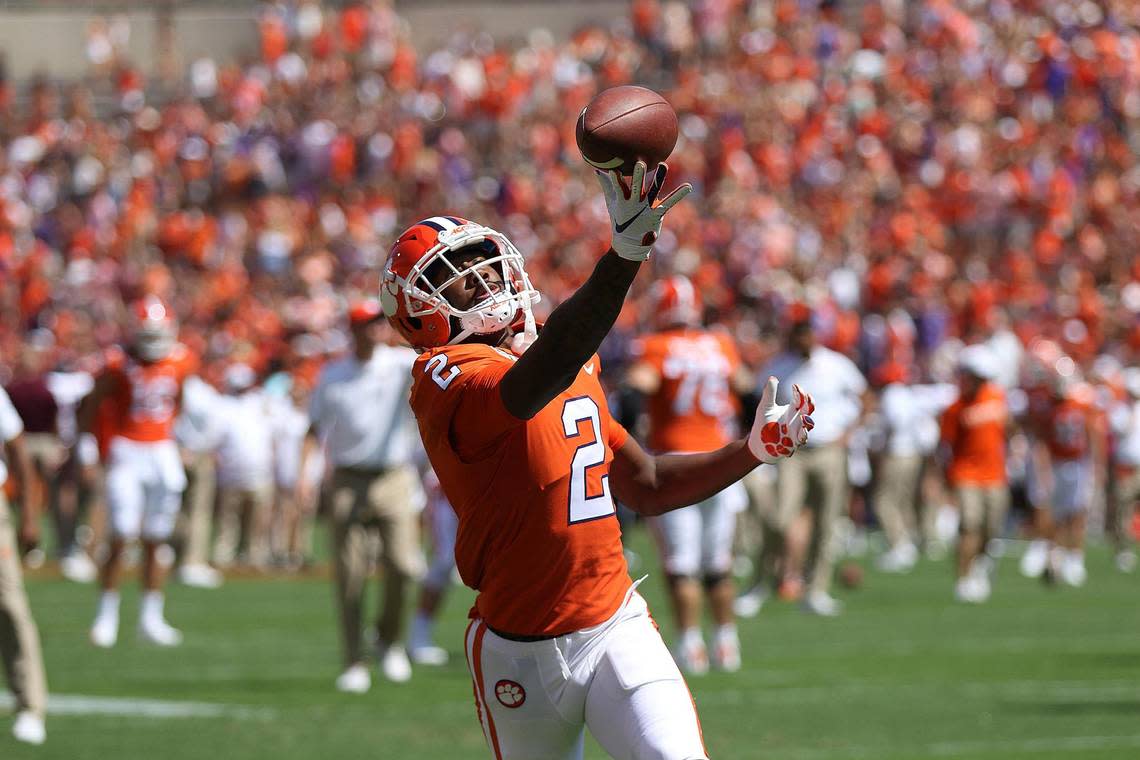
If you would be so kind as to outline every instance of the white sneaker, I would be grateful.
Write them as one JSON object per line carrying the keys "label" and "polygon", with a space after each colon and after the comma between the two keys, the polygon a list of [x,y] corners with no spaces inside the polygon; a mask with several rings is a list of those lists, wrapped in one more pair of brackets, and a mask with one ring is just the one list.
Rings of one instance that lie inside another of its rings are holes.
{"label": "white sneaker", "polygon": [[914,568],[918,558],[918,549],[913,543],[905,542],[893,547],[887,552],[879,557],[876,562],[876,566],[880,571],[890,573],[908,573]]}
{"label": "white sneaker", "polygon": [[712,666],[717,669],[726,672],[738,672],[742,666],[739,640],[738,636],[734,633],[729,635],[718,634],[715,638],[711,654]]}
{"label": "white sneaker", "polygon": [[733,607],[735,615],[739,617],[752,618],[756,616],[770,596],[770,592],[762,583],[737,597],[734,601]]}
{"label": "white sneaker", "polygon": [[706,645],[703,639],[698,636],[679,643],[674,658],[682,671],[690,675],[705,675],[709,669],[709,657]]}
{"label": "white sneaker", "polygon": [[155,618],[151,619],[139,619],[138,634],[141,642],[161,647],[176,647],[182,644],[183,637],[182,632],[172,626],[164,618]]}
{"label": "white sneaker", "polygon": [[815,591],[807,593],[801,603],[801,608],[805,613],[827,617],[834,617],[841,614],[843,607],[842,603],[824,591]]}
{"label": "white sneaker", "polygon": [[104,615],[96,618],[89,633],[91,643],[100,648],[110,648],[116,645],[119,625],[119,621],[118,616]]}
{"label": "white sneaker", "polygon": [[404,647],[399,644],[386,645],[380,644],[380,670],[384,677],[393,682],[398,683],[408,682],[412,675],[412,668]]}
{"label": "white sneaker", "polygon": [[17,741],[34,745],[42,745],[46,739],[46,732],[45,723],[43,718],[29,711],[21,711],[17,715],[12,728],[12,734]]}
{"label": "white sneaker", "polygon": [[86,553],[81,550],[77,550],[66,555],[60,561],[60,572],[66,579],[76,583],[91,583],[97,578],[97,569],[94,563]]}
{"label": "white sneaker", "polygon": [[989,581],[986,577],[969,575],[957,580],[954,595],[956,600],[963,603],[980,604],[988,600],[991,592]]}
{"label": "white sneaker", "polygon": [[448,651],[440,647],[429,644],[422,644],[420,645],[414,645],[409,648],[409,653],[411,661],[416,665],[439,666],[445,665],[448,661],[449,657]]}
{"label": "white sneaker", "polygon": [[1115,556],[1115,565],[1119,572],[1126,573],[1132,573],[1135,569],[1137,565],[1137,557],[1135,553],[1131,551],[1120,551]]}
{"label": "white sneaker", "polygon": [[1039,578],[1045,572],[1049,557],[1049,547],[1047,542],[1039,540],[1033,540],[1020,560],[1019,568],[1022,575],[1028,578]]}
{"label": "white sneaker", "polygon": [[220,587],[223,582],[223,576],[221,572],[205,564],[191,564],[181,566],[178,571],[179,581],[184,585],[197,588],[208,589],[214,589]]}
{"label": "white sneaker", "polygon": [[345,670],[336,680],[336,689],[341,692],[359,694],[369,692],[371,685],[371,676],[368,667],[361,663],[357,663]]}
{"label": "white sneaker", "polygon": [[1065,558],[1060,564],[1058,574],[1059,579],[1065,584],[1072,587],[1081,587],[1086,583],[1088,574],[1083,559],[1079,557],[1074,557],[1070,556]]}

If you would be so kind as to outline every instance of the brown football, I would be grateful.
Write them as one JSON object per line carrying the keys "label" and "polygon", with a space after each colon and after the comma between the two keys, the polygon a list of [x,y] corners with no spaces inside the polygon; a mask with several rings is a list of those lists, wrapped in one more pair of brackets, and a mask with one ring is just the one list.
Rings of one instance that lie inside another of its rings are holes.
{"label": "brown football", "polygon": [[599,169],[608,170],[616,169],[623,175],[630,175],[637,160],[644,160],[650,172],[671,154],[678,138],[678,118],[671,105],[658,93],[640,86],[624,85],[604,90],[593,98],[579,116],[576,128],[577,145],[587,163]]}
{"label": "brown football", "polygon": [[864,573],[862,567],[858,564],[852,561],[847,561],[840,566],[838,572],[838,577],[842,586],[849,589],[856,589],[862,586],[864,578]]}

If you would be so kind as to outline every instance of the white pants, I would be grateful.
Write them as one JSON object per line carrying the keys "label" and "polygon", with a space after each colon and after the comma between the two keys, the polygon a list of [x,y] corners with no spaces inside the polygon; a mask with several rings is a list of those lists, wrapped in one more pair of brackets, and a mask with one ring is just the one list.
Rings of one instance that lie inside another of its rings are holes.
{"label": "white pants", "polygon": [[176,443],[171,440],[155,442],[143,442],[117,437],[111,441],[106,479],[108,514],[111,531],[117,538],[134,539],[141,534],[144,539],[158,541],[167,539],[172,533],[180,507],[181,495],[187,484],[186,475]]}
{"label": "white pants", "polygon": [[1059,519],[1067,518],[1089,509],[1094,495],[1094,480],[1091,461],[1087,460],[1056,461],[1053,466],[1053,481],[1052,504],[1054,516]]}
{"label": "white pants", "polygon": [[618,760],[697,760],[707,758],[695,705],[679,670],[656,629],[643,598],[632,589],[621,609],[604,624],[553,639],[527,643],[507,640],[491,632],[482,620],[473,620],[466,631],[467,662],[475,685],[476,710],[495,760],[579,760],[583,757],[584,725],[608,754]]}
{"label": "white pants", "polygon": [[653,519],[652,523],[660,548],[665,571],[671,575],[692,577],[726,573],[731,569],[733,543],[737,514],[747,506],[747,494],[741,482],[735,484],[700,503],[669,512]]}
{"label": "white pants", "polygon": [[422,583],[426,587],[436,590],[444,590],[450,585],[452,572],[455,566],[454,554],[458,521],[454,511],[449,502],[440,494],[436,493],[429,498],[426,509],[432,537],[431,561]]}

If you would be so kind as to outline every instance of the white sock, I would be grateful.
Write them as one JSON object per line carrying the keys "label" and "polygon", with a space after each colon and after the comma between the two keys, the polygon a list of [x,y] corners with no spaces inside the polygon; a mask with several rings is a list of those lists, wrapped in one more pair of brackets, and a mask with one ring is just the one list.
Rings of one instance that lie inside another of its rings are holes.
{"label": "white sock", "polygon": [[737,629],[735,624],[730,623],[724,625],[718,626],[715,631],[715,640],[720,641],[728,640],[733,641],[737,641],[738,639]]}
{"label": "white sock", "polygon": [[703,637],[700,628],[694,627],[683,630],[680,637],[682,645],[686,647],[700,645],[704,645]]}
{"label": "white sock", "polygon": [[120,595],[118,591],[103,591],[99,598],[97,616],[99,618],[109,617],[117,619],[119,615],[120,599]]}
{"label": "white sock", "polygon": [[1069,549],[1067,553],[1067,558],[1069,562],[1076,564],[1083,565],[1084,563],[1084,552],[1080,549]]}
{"label": "white sock", "polygon": [[154,620],[159,621],[163,619],[164,596],[162,591],[145,591],[141,597],[140,612],[140,618],[144,621],[149,621]]}
{"label": "white sock", "polygon": [[421,610],[417,610],[413,619],[410,632],[410,643],[412,648],[416,648],[432,645],[434,623],[433,619]]}

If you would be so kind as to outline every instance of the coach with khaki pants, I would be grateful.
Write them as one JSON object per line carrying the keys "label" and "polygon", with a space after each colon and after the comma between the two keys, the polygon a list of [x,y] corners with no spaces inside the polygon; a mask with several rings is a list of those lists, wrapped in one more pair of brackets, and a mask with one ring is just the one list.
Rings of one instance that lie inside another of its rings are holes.
{"label": "coach with khaki pants", "polygon": [[12,732],[17,741],[40,745],[45,739],[46,681],[39,638],[24,588],[20,564],[20,554],[11,515],[3,492],[8,473],[5,461],[11,462],[23,493],[23,509],[19,540],[31,544],[36,542],[40,492],[32,487],[34,468],[24,442],[23,425],[5,391],[0,387],[0,437],[6,457],[0,457],[0,654],[9,686],[14,695],[17,713]]}
{"label": "coach with khaki pants", "polygon": [[863,375],[848,357],[817,344],[810,318],[806,316],[792,324],[788,339],[788,348],[757,376],[763,384],[770,375],[780,380],[777,403],[789,403],[793,385],[810,388],[819,414],[808,445],[798,448],[795,456],[780,460],[777,466],[776,529],[785,536],[785,574],[796,576],[803,571],[808,579],[808,588],[802,602],[802,609],[811,614],[833,616],[841,613],[841,604],[829,594],[836,554],[835,531],[849,500],[849,486],[847,470],[847,439],[862,413],[862,396],[868,388]]}
{"label": "coach with khaki pants", "polygon": [[349,312],[354,351],[324,367],[309,402],[311,426],[302,453],[302,473],[319,440],[323,442],[331,473],[323,483],[321,497],[322,513],[330,520],[335,554],[335,580],[346,669],[336,681],[338,690],[359,693],[369,690],[372,678],[366,665],[362,632],[363,593],[371,564],[372,547],[379,541],[384,593],[377,627],[380,669],[386,678],[397,683],[410,679],[411,667],[402,643],[403,612],[410,583],[422,573],[423,563],[418,534],[418,513],[423,505],[423,492],[412,460],[416,447],[416,432],[408,401],[415,351],[382,344],[390,332],[375,301],[356,304]]}

